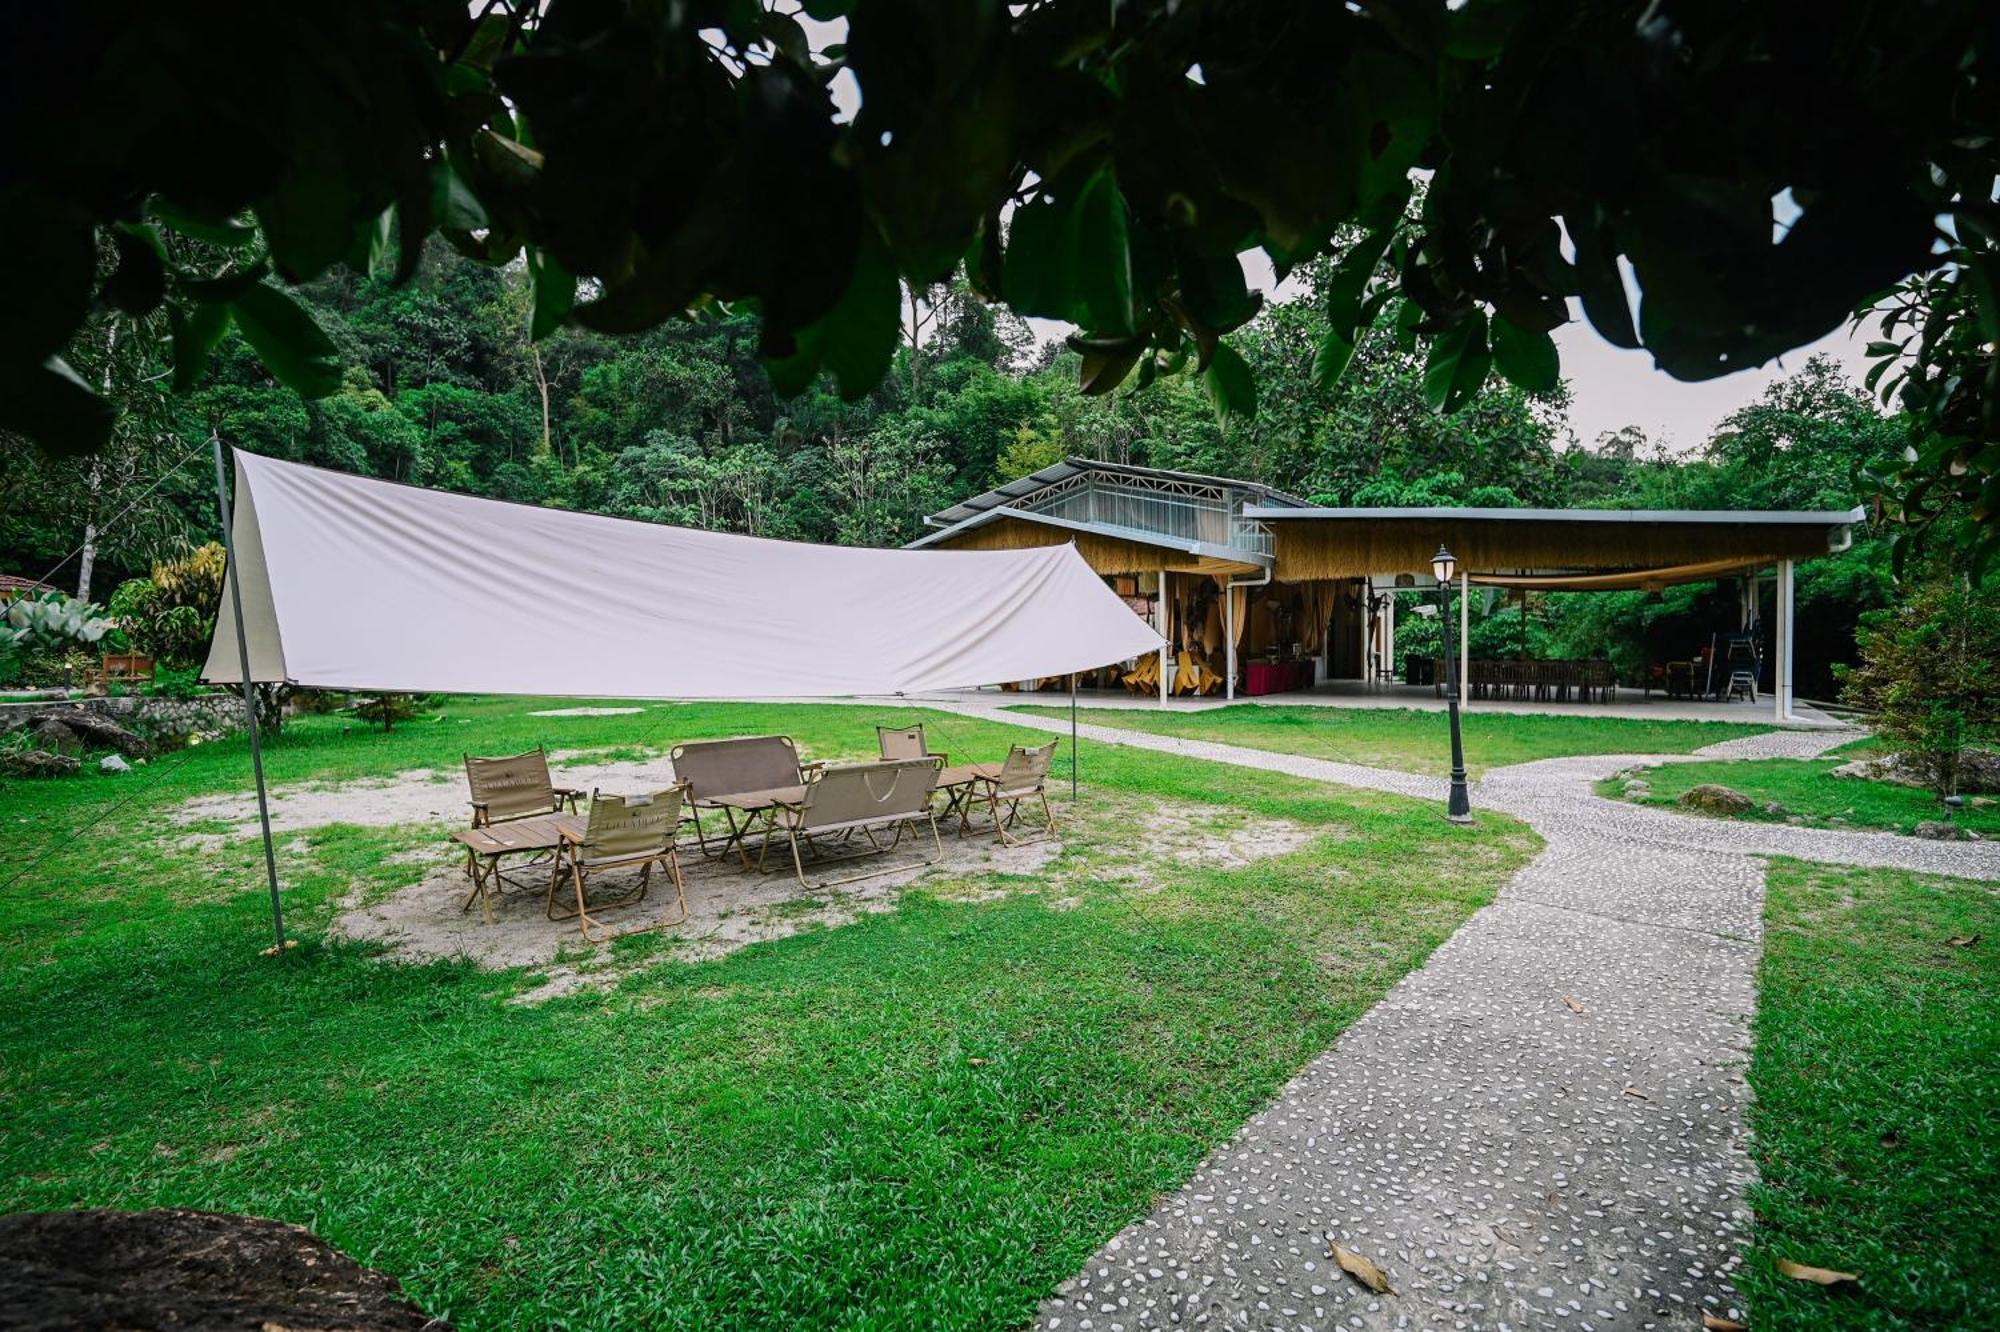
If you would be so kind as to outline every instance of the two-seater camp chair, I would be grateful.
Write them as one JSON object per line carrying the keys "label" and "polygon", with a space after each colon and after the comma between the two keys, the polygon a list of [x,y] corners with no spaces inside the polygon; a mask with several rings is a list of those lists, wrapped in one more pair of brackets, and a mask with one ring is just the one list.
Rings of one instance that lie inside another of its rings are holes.
{"label": "two-seater camp chair", "polygon": [[[675,839],[682,815],[684,786],[678,785],[649,795],[624,796],[593,791],[587,821],[582,831],[563,828],[548,889],[547,914],[550,920],[576,919],[585,941],[596,943],[610,937],[591,910],[635,904],[645,898],[654,865],[665,866],[678,898],[679,914],[623,933],[631,933],[684,923],[689,915]],[[621,893],[591,903],[587,890],[593,876],[620,869],[637,869],[637,880]],[[567,899],[573,891],[574,908]]]}
{"label": "two-seater camp chair", "polygon": [[[725,856],[733,847],[749,865],[744,839],[751,830],[767,822],[752,812],[766,809],[780,797],[795,797],[817,764],[801,764],[795,743],[787,736],[771,735],[683,743],[673,748],[670,755],[676,779],[687,787],[688,804],[701,854],[712,857]],[[713,848],[700,820],[703,810],[721,813],[729,831]]]}
{"label": "two-seater camp chair", "polygon": [[[943,850],[932,805],[939,769],[934,757],[915,758],[825,767],[815,773],[797,802],[777,805],[773,811],[773,835],[786,839],[799,885],[809,891],[853,882],[901,868],[895,864],[841,878],[808,882],[803,862],[807,851],[822,859],[849,859],[894,850],[906,832],[918,834],[927,826],[933,841],[934,854],[922,863],[929,865],[942,860]],[[766,837],[757,866],[765,873],[772,838]]]}
{"label": "two-seater camp chair", "polygon": [[971,815],[982,806],[991,814],[998,839],[1009,845],[1021,845],[1023,841],[1009,836],[1009,828],[1019,820],[1022,804],[1038,801],[1045,815],[1046,836],[1053,837],[1059,830],[1045,791],[1056,745],[1055,740],[1036,747],[1014,745],[997,773],[976,775],[961,817],[960,834],[971,828]]}

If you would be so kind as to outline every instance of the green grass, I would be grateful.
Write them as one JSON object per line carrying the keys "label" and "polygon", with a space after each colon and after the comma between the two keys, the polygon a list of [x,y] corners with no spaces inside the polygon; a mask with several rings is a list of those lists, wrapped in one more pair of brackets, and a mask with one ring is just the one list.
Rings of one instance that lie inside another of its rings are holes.
{"label": "green grass", "polygon": [[[1836,817],[1853,827],[1910,833],[1919,822],[1941,819],[1945,810],[1930,792],[1886,782],[1831,776],[1833,769],[1857,755],[1842,750],[1836,757],[1816,760],[1768,759],[1663,764],[1642,771],[1650,790],[1637,802],[1674,807],[1683,793],[1695,785],[1711,783],[1729,787],[1757,801],[1758,808],[1741,817],[1764,821],[1782,821],[1789,815],[1800,815],[1809,826],[1831,826]],[[2000,804],[1972,796],[1954,821],[1983,836],[2000,836]],[[1622,797],[1622,780],[1614,778],[1599,785],[1600,795]],[[1762,806],[1774,802],[1783,807],[1783,813],[1766,813]]]}
{"label": "green grass", "polygon": [[[1444,775],[1450,768],[1448,719],[1443,711],[1241,704],[1197,712],[1161,712],[1132,709],[1083,709],[1078,717],[1093,724],[1185,737],[1411,772]],[[1604,754],[1686,753],[1717,742],[1766,732],[1768,727],[1733,723],[1486,713],[1473,709],[1461,716],[1467,770],[1475,776],[1487,768],[1552,757]],[[1068,709],[1030,706],[1017,710],[1067,719]]]}
{"label": "green grass", "polygon": [[[1907,874],[1778,862],[1769,875],[1755,1048],[1751,1068],[1755,1149],[1762,1181],[1753,1196],[1758,1225],[1741,1279],[1756,1328],[1883,1329],[1991,1326],[2000,1302],[2000,1116],[2000,886]],[[1825,1289],[1775,1274],[1781,1258],[1861,1275],[1860,1287]],[[1974,936],[1973,947],[1952,947],[1947,940]]]}
{"label": "green grass", "polygon": [[[1141,1213],[1491,895],[1537,846],[1522,825],[1492,815],[1456,830],[1423,805],[1252,771],[1086,745],[1085,801],[1163,801],[1300,822],[1320,835],[1297,851],[1234,871],[1175,866],[1143,897],[1073,846],[1038,879],[992,875],[907,893],[898,909],[690,964],[648,940],[617,949],[632,970],[612,991],[510,1005],[536,978],[454,964],[402,965],[325,933],[337,897],[398,890],[421,871],[388,855],[441,840],[438,828],[328,827],[285,841],[286,898],[301,947],[279,960],[258,957],[269,930],[257,842],[245,837],[212,856],[181,848],[166,814],[183,799],[247,786],[245,748],[234,740],[166,758],[124,778],[87,777],[0,789],[14,868],[50,857],[0,893],[0,1209],[179,1205],[284,1217],[402,1278],[415,1300],[464,1327],[1002,1327],[1019,1324],[1108,1237]],[[274,784],[454,768],[462,751],[504,752],[524,744],[632,753],[699,736],[780,730],[823,758],[867,753],[886,714],[858,707],[674,706],[613,718],[529,718],[521,702],[455,699],[438,716],[383,734],[337,718],[296,720],[266,754]],[[997,756],[1019,730],[933,715],[932,742],[970,756]]]}

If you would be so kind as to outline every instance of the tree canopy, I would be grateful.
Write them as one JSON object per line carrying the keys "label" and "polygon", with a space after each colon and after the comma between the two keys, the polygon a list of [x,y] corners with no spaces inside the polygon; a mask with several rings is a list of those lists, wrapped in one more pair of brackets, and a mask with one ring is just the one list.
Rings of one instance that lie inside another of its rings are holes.
{"label": "tree canopy", "polygon": [[[1862,0],[1604,2],[1447,0],[1041,0],[805,0],[800,14],[748,0],[453,0],[176,6],[110,1],[24,9],[11,25],[0,95],[17,136],[0,192],[0,250],[13,262],[14,300],[0,340],[0,423],[58,450],[100,449],[113,430],[110,403],[64,356],[94,307],[156,320],[182,389],[195,385],[229,323],[279,381],[311,399],[344,394],[340,349],[285,288],[341,269],[412,276],[433,233],[484,263],[524,262],[532,282],[522,317],[533,340],[566,326],[633,336],[696,313],[752,318],[756,353],[779,396],[798,397],[823,373],[852,402],[880,385],[897,348],[904,283],[921,291],[963,269],[973,292],[1019,313],[1073,322],[1081,391],[1197,378],[1226,418],[1256,415],[1262,380],[1233,334],[1258,310],[1236,255],[1260,247],[1281,273],[1330,260],[1312,366],[1322,385],[1341,375],[1368,325],[1386,317],[1422,356],[1421,402],[1451,413],[1495,374],[1531,392],[1559,382],[1553,330],[1576,303],[1598,332],[1687,380],[1721,375],[1817,339],[1896,283],[1917,276],[1905,340],[1887,340],[1882,378],[1926,427],[1915,458],[1883,478],[1913,520],[1959,513],[1990,541],[1999,475],[1993,198],[1999,33],[1983,0],[1886,7]],[[850,79],[859,110],[841,116],[832,88]],[[1412,172],[1428,173],[1421,208],[1409,209]]]}

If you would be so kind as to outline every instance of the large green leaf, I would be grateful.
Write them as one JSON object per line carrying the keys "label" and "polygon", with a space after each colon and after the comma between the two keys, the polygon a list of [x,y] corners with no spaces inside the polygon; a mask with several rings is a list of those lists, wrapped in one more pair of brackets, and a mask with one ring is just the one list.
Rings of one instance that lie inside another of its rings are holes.
{"label": "large green leaf", "polygon": [[1234,348],[1224,342],[1217,346],[1203,377],[1203,382],[1214,405],[1219,422],[1226,425],[1232,422],[1245,421],[1255,416],[1257,409],[1257,395],[1254,377],[1248,365]]}
{"label": "large green leaf", "polygon": [[273,376],[305,398],[325,397],[338,389],[341,381],[341,369],[336,346],[310,315],[292,296],[273,286],[263,283],[249,288],[230,303],[230,311],[244,337]]}
{"label": "large green leaf", "polygon": [[834,375],[842,398],[853,402],[867,395],[886,373],[901,335],[900,314],[901,289],[893,262],[878,234],[871,227],[865,231],[849,285],[832,311],[797,334],[791,354],[765,358],[774,387],[783,396],[795,396],[807,387],[821,368]]}
{"label": "large green leaf", "polygon": [[1014,213],[1004,262],[1003,283],[1008,302],[1020,313],[1064,320],[1103,334],[1128,334],[1134,331],[1130,237],[1126,208],[1108,164],[1075,181],[1056,184]]}
{"label": "large green leaf", "polygon": [[170,323],[174,361],[174,388],[183,393],[195,386],[205,372],[209,355],[228,327],[229,313],[226,303],[196,303],[186,312],[177,306],[170,308]]}
{"label": "large green leaf", "polygon": [[1487,322],[1483,311],[1477,307],[1435,337],[1431,344],[1423,379],[1424,396],[1428,405],[1448,415],[1456,412],[1476,394],[1486,378],[1492,358],[1486,342]]}
{"label": "large green leaf", "polygon": [[60,357],[50,357],[45,363],[11,373],[0,367],[0,429],[11,430],[34,439],[40,447],[58,456],[94,452],[106,444],[116,415],[112,405],[89,388]]}
{"label": "large green leaf", "polygon": [[1494,364],[1503,376],[1518,387],[1533,393],[1552,393],[1560,385],[1560,366],[1558,352],[1553,340],[1547,332],[1521,328],[1503,316],[1495,316],[1492,323],[1492,351]]}
{"label": "large green leaf", "polygon": [[531,340],[539,341],[549,335],[566,319],[574,303],[576,279],[555,257],[540,249],[530,248],[525,261],[532,281],[533,305],[530,332]]}
{"label": "large green leaf", "polygon": [[1315,354],[1313,370],[1315,383],[1323,390],[1332,390],[1350,362],[1356,345],[1337,328],[1332,328],[1323,336]]}

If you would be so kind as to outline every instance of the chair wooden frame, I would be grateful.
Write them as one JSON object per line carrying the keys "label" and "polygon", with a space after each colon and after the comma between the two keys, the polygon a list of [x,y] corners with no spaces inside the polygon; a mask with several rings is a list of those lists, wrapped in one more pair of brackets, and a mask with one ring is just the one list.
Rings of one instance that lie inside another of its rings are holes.
{"label": "chair wooden frame", "polygon": [[554,785],[543,746],[516,755],[495,757],[463,755],[472,809],[472,826],[476,828],[503,821],[562,812],[566,804],[570,813],[577,813],[577,799],[583,794],[579,789]]}
{"label": "chair wooden frame", "polygon": [[[972,812],[983,802],[993,818],[995,834],[1004,845],[1017,846],[1054,838],[1059,832],[1059,826],[1047,797],[1046,785],[1057,742],[1053,741],[1038,747],[1014,745],[997,775],[974,777],[972,792],[961,816],[960,835],[970,830]],[[1044,812],[1046,825],[1042,836],[1030,839],[1015,839],[1008,836],[1008,827],[1019,821],[1022,805],[1029,800],[1037,800]]]}
{"label": "chair wooden frame", "polygon": [[[563,829],[549,883],[545,915],[552,921],[576,919],[583,938],[594,945],[618,937],[681,925],[690,917],[677,850],[677,833],[686,794],[684,782],[648,797],[629,798],[592,791],[589,821],[581,832]],[[590,911],[637,904],[646,897],[655,864],[665,866],[677,896],[679,915],[621,931],[611,932]],[[588,894],[589,877],[604,870],[638,868],[638,885],[622,895],[592,903]],[[565,903],[559,910],[558,895],[566,870],[574,896],[574,910]],[[643,822],[631,818],[632,810],[649,809]],[[601,931],[593,937],[593,925]]]}
{"label": "chair wooden frame", "polygon": [[[829,860],[850,860],[894,851],[907,831],[919,824],[928,825],[935,851],[922,865],[939,864],[944,854],[932,800],[940,768],[934,756],[821,768],[807,785],[804,799],[795,805],[777,805],[769,812],[774,832],[784,834],[798,884],[808,892],[861,881],[910,866],[888,865],[845,877],[809,881],[803,866],[805,851]],[[868,848],[830,856],[822,839],[833,838],[848,847],[857,831],[865,838]],[[760,873],[773,872],[767,864],[772,838],[766,836],[756,865]],[[887,845],[877,839],[878,832],[893,830]]]}

